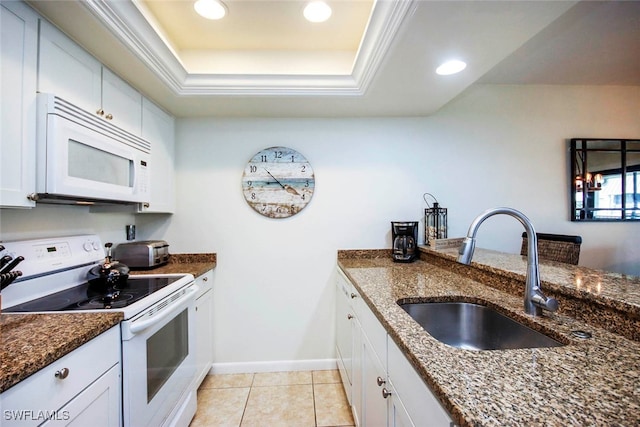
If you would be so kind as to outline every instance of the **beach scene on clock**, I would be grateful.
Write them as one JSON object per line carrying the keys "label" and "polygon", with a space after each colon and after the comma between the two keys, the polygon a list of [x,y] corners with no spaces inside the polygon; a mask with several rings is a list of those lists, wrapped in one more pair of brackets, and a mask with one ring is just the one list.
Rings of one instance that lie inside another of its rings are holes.
{"label": "beach scene on clock", "polygon": [[243,193],[246,201],[254,210],[264,216],[272,218],[285,218],[293,216],[305,208],[312,198],[315,187],[315,177],[311,165],[303,155],[293,149],[285,147],[272,147],[261,150],[250,159],[245,168],[242,180]]}

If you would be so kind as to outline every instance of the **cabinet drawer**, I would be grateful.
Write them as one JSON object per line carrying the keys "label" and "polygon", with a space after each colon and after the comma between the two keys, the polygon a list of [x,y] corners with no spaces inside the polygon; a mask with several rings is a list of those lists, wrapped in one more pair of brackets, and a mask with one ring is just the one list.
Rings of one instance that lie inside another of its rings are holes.
{"label": "cabinet drawer", "polygon": [[[9,426],[14,425],[22,427],[41,424],[44,419],[35,419],[39,412],[55,411],[61,408],[79,393],[120,361],[120,329],[118,325],[109,330],[66,355],[17,384],[2,394],[3,426]],[[7,411],[22,411],[31,419],[24,419],[20,420],[15,417],[6,418]],[[56,372],[61,372],[64,368],[68,369],[68,374],[65,379],[56,378]]]}
{"label": "cabinet drawer", "polygon": [[208,291],[212,290],[213,284],[213,270],[210,270],[205,273],[199,276],[195,280],[195,282],[199,288],[197,292],[196,299],[200,298]]}

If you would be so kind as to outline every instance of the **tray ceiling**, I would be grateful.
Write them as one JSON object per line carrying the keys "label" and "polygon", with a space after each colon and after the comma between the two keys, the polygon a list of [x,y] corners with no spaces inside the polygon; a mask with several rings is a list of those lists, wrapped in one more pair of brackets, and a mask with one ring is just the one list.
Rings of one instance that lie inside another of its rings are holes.
{"label": "tray ceiling", "polygon": [[[176,116],[257,116],[272,117],[383,116],[412,116],[433,114],[475,82],[498,84],[614,84],[640,85],[640,2],[596,1],[474,1],[340,0],[328,1],[334,10],[330,21],[315,25],[300,19],[304,0],[227,0],[228,14],[224,22],[206,23],[193,12],[190,0],[70,0],[61,2],[40,0],[28,2],[121,76]],[[454,76],[437,76],[433,70],[446,59],[464,59],[469,67]],[[571,72],[586,64],[592,64],[584,73]]]}

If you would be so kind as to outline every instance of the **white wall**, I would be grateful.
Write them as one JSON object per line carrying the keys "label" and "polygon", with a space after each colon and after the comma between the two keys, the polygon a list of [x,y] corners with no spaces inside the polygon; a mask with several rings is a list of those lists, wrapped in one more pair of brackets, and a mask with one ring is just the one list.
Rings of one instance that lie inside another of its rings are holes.
{"label": "white wall", "polygon": [[136,218],[135,214],[122,212],[118,213],[91,213],[89,207],[83,206],[71,206],[39,204],[33,209],[0,209],[0,241],[20,240],[82,234],[98,234],[103,242],[112,242],[116,245],[126,241],[126,233],[125,228],[127,224],[135,224]]}
{"label": "white wall", "polygon": [[[471,88],[437,114],[429,118],[307,119],[180,119],[177,126],[178,210],[164,236],[171,243],[173,252],[218,252],[214,302],[215,363],[327,359],[333,357],[333,274],[337,249],[390,247],[390,220],[421,220],[424,206],[422,193],[432,192],[449,211],[449,237],[464,235],[472,219],[487,208],[504,205],[520,209],[532,219],[537,231],[583,235],[582,265],[640,275],[637,223],[576,224],[569,221],[567,137],[638,137],[640,133],[640,88],[628,87],[478,86]],[[244,164],[260,149],[276,145],[298,149],[312,163],[316,176],[316,193],[305,210],[290,219],[274,220],[257,215],[243,200],[241,180]],[[495,217],[487,221],[478,235],[478,246],[513,252],[519,251],[521,227],[513,218]]]}

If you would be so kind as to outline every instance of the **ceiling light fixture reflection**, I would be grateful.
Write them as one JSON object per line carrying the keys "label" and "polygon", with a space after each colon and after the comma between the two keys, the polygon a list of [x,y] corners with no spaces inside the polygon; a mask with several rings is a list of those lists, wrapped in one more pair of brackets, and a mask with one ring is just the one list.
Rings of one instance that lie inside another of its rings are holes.
{"label": "ceiling light fixture reflection", "polygon": [[224,17],[227,12],[227,8],[225,4],[218,0],[197,0],[194,4],[194,8],[197,13],[203,17],[207,19],[214,20],[218,20]]}
{"label": "ceiling light fixture reflection", "polygon": [[446,62],[442,64],[436,69],[436,73],[440,75],[449,75],[458,73],[465,69],[467,65],[465,62],[458,60],[452,60]]}
{"label": "ceiling light fixture reflection", "polygon": [[323,1],[312,1],[304,8],[303,15],[308,21],[317,23],[326,21],[331,17],[332,11],[329,5]]}

